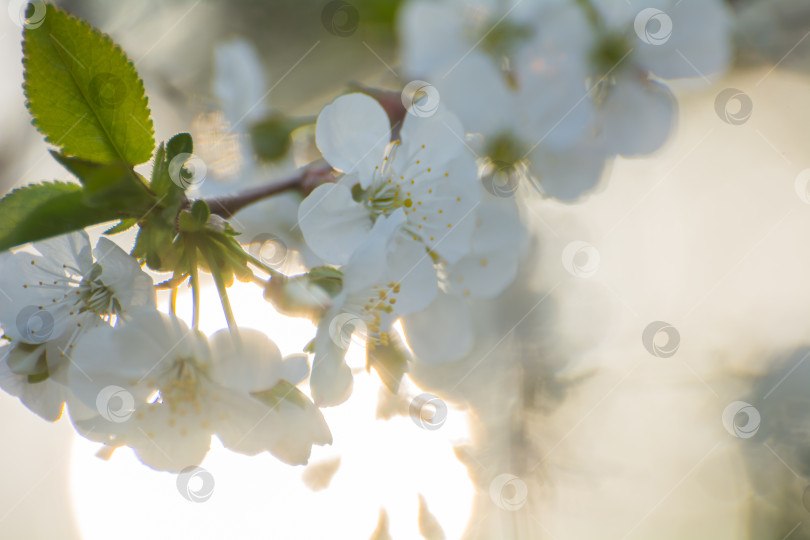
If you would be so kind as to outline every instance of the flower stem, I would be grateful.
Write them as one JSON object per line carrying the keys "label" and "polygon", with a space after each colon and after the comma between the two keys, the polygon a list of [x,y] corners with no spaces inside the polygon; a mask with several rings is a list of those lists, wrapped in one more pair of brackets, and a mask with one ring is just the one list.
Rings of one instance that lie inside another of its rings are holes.
{"label": "flower stem", "polygon": [[213,255],[201,245],[200,249],[207,262],[215,283],[221,302],[224,314],[229,328],[232,334],[238,335],[238,328],[227,293],[227,289],[224,282],[221,269],[214,255]]}
{"label": "flower stem", "polygon": [[177,290],[177,286],[170,288],[169,311],[171,315],[176,315],[176,310]]}
{"label": "flower stem", "polygon": [[300,192],[304,197],[321,184],[334,181],[333,168],[321,160],[298,169],[295,174],[285,179],[265,185],[250,189],[236,195],[212,198],[206,200],[211,212],[225,218],[231,217],[240,210],[254,203],[281,193],[294,190]]}
{"label": "flower stem", "polygon": [[193,301],[192,329],[197,330],[199,326],[200,300],[200,291],[198,270],[196,262],[196,247],[191,250],[193,254],[189,256],[190,262],[190,283],[192,290]]}

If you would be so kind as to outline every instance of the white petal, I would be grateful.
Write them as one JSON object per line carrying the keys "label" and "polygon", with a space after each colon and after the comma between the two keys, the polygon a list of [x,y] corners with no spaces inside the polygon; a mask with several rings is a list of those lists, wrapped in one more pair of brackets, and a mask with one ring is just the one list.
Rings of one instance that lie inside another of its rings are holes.
{"label": "white petal", "polygon": [[[635,60],[642,66],[657,76],[663,78],[710,78],[729,67],[733,52],[732,48],[731,29],[732,17],[724,2],[716,0],[671,0],[660,8],[672,21],[672,33],[664,43],[658,44],[647,43],[640,39],[633,41],[638,50],[634,53]],[[637,11],[647,6],[639,6]]]}
{"label": "white petal", "polygon": [[475,209],[479,203],[480,196],[476,165],[469,155],[462,154],[450,164],[437,170],[433,180],[418,181],[410,187],[406,186],[408,197],[412,202],[410,208],[406,210],[410,226],[409,230],[419,236],[423,242],[448,262],[453,263],[470,252],[472,235],[475,225]]}
{"label": "white petal", "polygon": [[402,321],[408,343],[415,355],[417,361],[435,365],[460,359],[472,350],[473,340],[472,321],[468,305],[459,296],[441,293],[427,308],[419,312],[403,317]]}
{"label": "white petal", "polygon": [[[396,148],[394,172],[399,171],[398,175],[410,176],[405,171],[410,167],[417,171],[440,168],[453,159],[462,151],[467,151],[463,148],[465,133],[464,128],[456,116],[442,107],[435,114],[423,117],[412,114],[406,114],[400,134],[401,142]],[[415,173],[411,172],[410,177]]]}
{"label": "white petal", "polygon": [[601,136],[607,152],[628,156],[637,156],[651,153],[658,149],[665,143],[673,129],[677,113],[677,101],[667,86],[650,81],[640,81],[629,76],[618,77],[607,98],[600,108],[599,115],[602,132]]}
{"label": "white petal", "polygon": [[338,98],[319,113],[316,128],[316,143],[327,162],[335,168],[346,173],[359,173],[363,187],[369,186],[375,171],[382,164],[385,150],[390,140],[390,123],[386,112],[376,100],[364,94],[352,93]]}
{"label": "white petal", "polygon": [[517,206],[513,199],[488,199],[479,207],[475,233],[473,237],[473,254],[466,256],[448,270],[448,280],[451,287],[462,295],[483,298],[492,298],[501,293],[517,276],[518,263],[528,243],[528,236],[520,221]]}
{"label": "white petal", "polygon": [[241,328],[237,338],[227,328],[214,333],[209,339],[212,357],[208,367],[208,373],[212,382],[243,393],[257,392],[271,388],[283,378],[283,368],[281,354],[276,344],[262,332],[254,329]]}
{"label": "white petal", "polygon": [[354,251],[364,242],[372,228],[373,223],[367,209],[353,200],[349,188],[339,184],[323,184],[314,190],[299,206],[299,226],[308,245],[319,257],[332,264],[346,264]]}
{"label": "white petal", "polygon": [[45,258],[50,260],[59,267],[64,264],[80,272],[80,274],[86,274],[90,269],[92,265],[89,237],[84,230],[75,232],[54,237],[44,240],[36,242],[34,246]]}
{"label": "white petal", "polygon": [[421,310],[431,302],[438,292],[437,275],[431,258],[422,244],[411,239],[403,234],[396,239],[396,244],[387,257],[387,266],[382,284],[391,282],[399,283],[401,287],[400,292],[396,296],[396,304],[392,305],[397,314],[402,315]]}
{"label": "white petal", "polygon": [[[8,361],[8,353],[14,354],[11,346],[3,346],[0,350],[0,387],[9,394],[19,398],[21,402],[33,412],[45,420],[53,422],[61,417],[65,401],[64,394],[67,390],[64,386],[49,378],[43,381],[35,383],[29,383],[26,375],[18,375],[9,368]],[[40,346],[37,348],[41,354]]]}
{"label": "white petal", "polygon": [[382,282],[387,262],[386,258],[389,251],[389,246],[398,230],[405,221],[405,217],[402,209],[398,209],[388,217],[379,217],[367,239],[353,254],[347,264],[344,273],[343,290],[348,294],[366,289]]}
{"label": "white petal", "polygon": [[212,84],[212,89],[231,125],[257,120],[267,113],[268,107],[264,101],[268,88],[263,65],[252,44],[242,39],[235,40],[217,45],[214,52],[214,78]]}
{"label": "white petal", "polygon": [[591,122],[593,112],[590,100],[586,96],[586,79],[588,75],[587,59],[592,40],[592,30],[579,6],[570,4],[548,9],[543,15],[543,27],[536,37],[521,50],[515,63],[519,78],[518,110],[520,111],[517,124],[519,134],[530,146],[540,142],[557,148],[563,148],[571,144],[581,137]]}
{"label": "white petal", "polygon": [[551,152],[542,147],[538,147],[532,154],[530,160],[530,169],[533,181],[540,191],[548,196],[564,202],[574,202],[595,188],[602,177],[607,157],[603,149],[591,141],[587,141],[569,150],[563,151]]}
{"label": "white petal", "polygon": [[206,361],[209,353],[203,340],[178,319],[155,311],[144,311],[135,314],[127,323],[114,329],[104,326],[89,331],[78,340],[72,353],[68,373],[68,379],[72,390],[87,406],[94,407],[100,392],[108,386],[120,386],[130,392],[137,403],[144,402],[150,395],[165,372],[172,367],[176,358],[201,358]]}
{"label": "white petal", "polygon": [[[516,110],[515,103],[516,93],[508,87],[503,74],[489,57],[475,49],[455,66],[448,77],[436,77],[434,82],[439,92],[440,102],[459,117],[468,132],[477,133],[493,136],[510,131],[521,121],[522,115]],[[462,57],[462,53],[453,62]]]}
{"label": "white petal", "polygon": [[200,464],[210,448],[212,427],[203,428],[203,422],[209,421],[207,414],[199,414],[192,411],[182,417],[172,412],[171,407],[165,404],[158,404],[153,406],[145,405],[139,407],[128,421],[119,425],[128,428],[116,442],[123,443],[133,448],[138,458],[145,464],[157,470],[179,472],[188,467]]}
{"label": "white petal", "polygon": [[[282,399],[272,408],[253,400],[253,404],[241,403],[238,410],[244,412],[239,418],[232,414],[227,421],[217,423],[217,432],[225,446],[234,451],[249,455],[255,455],[266,450],[284,462],[293,465],[307,464],[313,445],[331,444],[332,440],[331,434],[319,409],[295,389],[291,391],[298,393],[294,400]],[[227,397],[222,397],[223,402],[228,403],[230,411],[237,410],[234,402],[238,397],[233,395],[230,402]],[[252,410],[256,404],[259,408]]]}
{"label": "white petal", "polygon": [[283,434],[269,450],[275,457],[290,465],[303,465],[307,463],[311,454],[311,446],[316,445],[332,444],[332,436],[327,424],[320,410],[307,399],[302,409],[298,404],[285,400],[280,405],[274,422],[273,429]]}
{"label": "white petal", "polygon": [[310,372],[309,359],[308,355],[304,353],[296,353],[284,357],[282,368],[282,379],[294,385],[298,385],[308,377]]}
{"label": "white petal", "polygon": [[470,46],[464,38],[464,22],[457,7],[444,3],[419,1],[405,3],[398,18],[398,30],[402,45],[402,57],[403,71],[410,76],[423,76],[441,70],[447,70],[468,52]]}
{"label": "white petal", "polygon": [[137,261],[108,238],[101,237],[94,250],[95,261],[103,268],[99,279],[111,290],[125,312],[130,312],[137,307],[156,307],[155,291],[152,279],[141,268]]}
{"label": "white petal", "polygon": [[12,339],[33,343],[39,343],[60,337],[68,328],[72,328],[76,321],[71,312],[77,315],[74,297],[75,289],[65,282],[65,271],[62,267],[63,263],[21,251],[14,254],[4,254],[0,259],[0,287],[7,298],[0,302],[0,323],[3,327],[3,332]]}
{"label": "white petal", "polygon": [[332,320],[340,311],[331,310],[324,315],[319,325],[316,337],[315,352],[310,380],[311,392],[316,404],[321,407],[338,405],[346,400],[351,394],[353,383],[353,378],[351,370],[344,360],[346,350],[333,340],[330,334],[330,324]]}

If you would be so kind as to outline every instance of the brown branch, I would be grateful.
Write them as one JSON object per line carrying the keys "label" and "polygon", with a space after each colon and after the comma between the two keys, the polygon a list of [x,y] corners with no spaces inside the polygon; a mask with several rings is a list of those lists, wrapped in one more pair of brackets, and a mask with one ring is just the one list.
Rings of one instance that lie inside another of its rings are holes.
{"label": "brown branch", "polygon": [[229,218],[242,209],[256,202],[287,191],[295,190],[306,196],[321,184],[335,181],[335,173],[330,165],[321,160],[300,168],[291,176],[283,180],[249,189],[239,194],[213,198],[206,200],[211,212],[224,218]]}

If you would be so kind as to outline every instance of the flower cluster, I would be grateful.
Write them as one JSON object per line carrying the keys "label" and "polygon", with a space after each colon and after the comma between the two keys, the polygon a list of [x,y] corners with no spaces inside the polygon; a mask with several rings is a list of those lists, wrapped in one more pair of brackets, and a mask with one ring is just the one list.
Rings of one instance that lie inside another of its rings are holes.
{"label": "flower cluster", "polygon": [[[343,403],[351,394],[354,376],[344,357],[355,336],[365,346],[369,363],[394,392],[410,362],[432,365],[462,360],[487,341],[476,333],[473,316],[514,282],[530,242],[519,183],[527,178],[548,196],[570,202],[595,188],[611,158],[652,153],[666,141],[676,120],[677,101],[664,80],[711,76],[729,62],[728,17],[721,0],[656,0],[639,7],[629,0],[439,1],[414,0],[403,5],[398,17],[404,75],[426,79],[402,93],[369,88],[340,96],[322,109],[316,120],[290,118],[266,105],[267,83],[257,55],[245,42],[232,42],[217,49],[213,91],[223,111],[208,118],[215,146],[229,149],[237,165],[225,168],[194,155],[194,138],[184,132],[156,146],[145,95],[132,63],[88,27],[49,4],[45,21],[60,20],[72,34],[83,34],[95,56],[104,54],[131,86],[120,109],[99,117],[93,136],[61,133],[68,107],[54,107],[51,79],[36,70],[56,60],[26,62],[26,90],[35,123],[50,141],[68,139],[54,156],[82,183],[56,183],[21,189],[0,200],[0,219],[9,213],[20,232],[0,231],[0,328],[0,386],[42,417],[55,422],[66,408],[79,433],[110,448],[129,446],[146,465],[177,472],[203,460],[215,435],[230,450],[250,455],[266,451],[291,464],[307,463],[313,446],[331,444],[331,435],[319,408]],[[302,353],[283,358],[275,342],[259,331],[237,326],[227,291],[235,279],[260,285],[260,293],[284,315],[309,317],[315,325],[314,338]],[[201,273],[212,274],[229,328],[207,336],[199,331]],[[52,209],[70,224],[94,225],[119,220],[91,249],[89,235],[78,227],[41,223]],[[178,288],[187,282],[192,290],[193,315],[189,325],[174,314]],[[26,54],[47,58],[53,46],[26,28]],[[138,233],[131,255],[107,237],[137,225]],[[315,135],[304,152],[291,151],[294,132],[303,127]],[[157,310],[155,287],[171,290],[168,313]],[[283,256],[267,258],[253,248],[272,240]],[[147,181],[134,169],[154,155],[152,177]],[[156,286],[147,270],[171,275]],[[29,215],[19,201],[44,204]],[[139,124],[129,131],[116,129],[131,117]],[[205,137],[196,137],[199,153],[206,151]],[[64,86],[85,84],[72,78]]]}
{"label": "flower cluster", "polygon": [[543,193],[565,201],[575,200],[595,187],[607,162],[616,155],[635,156],[651,153],[665,142],[676,120],[677,103],[664,79],[709,77],[727,68],[731,54],[729,14],[722,0],[661,0],[643,3],[618,0],[503,2],[446,0],[439,2],[416,0],[407,4],[399,21],[404,70],[407,75],[424,79],[436,88],[444,102],[451,104],[470,131],[483,135],[479,151],[490,159],[494,168],[532,179]]}
{"label": "flower cluster", "polygon": [[[337,404],[344,400],[351,390],[351,373],[343,359],[348,343],[335,335],[335,321],[353,320],[351,332],[362,328],[368,349],[390,345],[393,322],[402,317],[414,317],[414,324],[441,311],[449,318],[467,319],[467,298],[497,295],[515,276],[523,232],[514,199],[500,199],[486,192],[480,181],[475,157],[465,148],[465,132],[455,115],[443,109],[430,116],[406,115],[395,141],[387,114],[377,101],[363,94],[344,95],[323,109],[317,120],[316,142],[325,159],[342,174],[337,183],[319,186],[299,207],[299,225],[310,248],[329,264],[340,265],[344,274],[343,288],[322,320],[316,340],[312,380],[313,395],[320,405]],[[456,361],[472,347],[472,328],[464,325],[459,335],[442,334],[439,324],[434,332],[408,332],[406,337],[421,361]]]}
{"label": "flower cluster", "polygon": [[38,254],[21,251],[0,257],[0,287],[10,299],[0,305],[0,321],[6,342],[0,349],[0,385],[39,415],[53,422],[60,417],[66,402],[75,427],[83,435],[113,448],[124,445],[132,447],[143,462],[159,470],[178,471],[201,462],[210,447],[211,435],[217,435],[226,447],[250,455],[268,450],[287,463],[306,463],[313,444],[330,444],[331,435],[318,409],[295,386],[308,376],[307,358],[301,355],[283,359],[275,344],[259,331],[243,329],[236,335],[222,330],[209,339],[174,316],[157,312],[152,278],[143,271],[138,263],[110,240],[102,237],[92,252],[88,235],[81,231],[33,244]]}

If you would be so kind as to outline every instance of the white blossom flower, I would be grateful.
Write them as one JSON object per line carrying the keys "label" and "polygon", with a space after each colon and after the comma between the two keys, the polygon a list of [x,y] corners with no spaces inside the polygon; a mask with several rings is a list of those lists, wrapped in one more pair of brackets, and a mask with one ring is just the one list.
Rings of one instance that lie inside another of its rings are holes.
{"label": "white blossom flower", "polygon": [[87,234],[81,231],[34,243],[37,254],[21,251],[0,255],[0,288],[8,299],[0,303],[0,320],[5,338],[11,342],[0,355],[0,386],[10,394],[16,396],[35,413],[53,422],[59,418],[70,391],[64,386],[67,361],[70,351],[82,334],[98,326],[126,318],[133,310],[155,305],[155,294],[151,278],[144,273],[136,261],[108,239],[101,238],[92,254]]}
{"label": "white blossom flower", "polygon": [[377,220],[366,242],[356,250],[345,267],[343,289],[333,301],[332,307],[322,316],[315,340],[315,353],[310,384],[316,403],[320,406],[336,405],[348,398],[352,388],[352,374],[344,359],[352,331],[362,334],[367,348],[372,349],[378,345],[388,345],[392,325],[400,316],[419,311],[429,305],[438,292],[436,272],[430,257],[421,244],[406,236],[396,237],[396,232],[405,220],[404,212],[400,207],[390,215]]}
{"label": "white blossom flower", "polygon": [[[237,338],[224,329],[208,340],[178,319],[152,310],[138,313],[127,323],[117,328],[101,327],[87,333],[75,348],[67,375],[70,386],[80,403],[69,403],[72,421],[83,435],[111,446],[130,445],[144,463],[156,469],[174,471],[200,463],[209,449],[212,434],[218,436],[227,448],[250,456],[267,450],[286,463],[302,464],[307,462],[313,444],[331,444],[331,435],[320,412],[295,386],[307,376],[306,357],[299,356],[283,360],[275,344],[259,331],[242,328]],[[117,389],[131,405],[131,410],[107,400],[108,388]]]}
{"label": "white blossom flower", "polygon": [[[37,345],[25,343],[17,343],[0,346],[0,387],[9,394],[18,398],[30,410],[45,420],[54,422],[61,417],[65,403],[70,397],[70,391],[66,383],[66,378],[68,359],[65,353],[67,349],[70,336],[64,334],[62,337]],[[86,319],[88,327],[95,322],[102,323],[99,318],[87,312]]]}
{"label": "white blossom flower", "polygon": [[302,203],[299,210],[299,223],[305,239],[315,253],[331,264],[346,264],[355,250],[365,242],[376,220],[399,210],[406,219],[393,238],[407,237],[419,243],[442,260],[453,263],[470,251],[475,211],[478,201],[476,160],[463,148],[464,129],[452,114],[440,111],[430,117],[406,116],[400,134],[402,140],[391,143],[389,118],[377,101],[363,94],[350,94],[341,97],[323,109],[318,118],[315,140],[326,161],[346,175],[338,184],[318,186]]}
{"label": "white blossom flower", "polygon": [[152,280],[140,267],[136,260],[107,238],[100,238],[92,253],[87,233],[80,231],[34,243],[39,255],[23,251],[4,254],[0,259],[0,286],[9,300],[0,303],[0,320],[5,336],[15,341],[37,344],[61,337],[65,332],[80,333],[87,312],[108,319],[124,315],[133,309],[144,306],[155,306],[155,294]]}
{"label": "white blossom flower", "polygon": [[520,219],[517,206],[513,198],[497,198],[484,193],[477,217],[472,252],[447,269],[442,289],[429,306],[422,310],[403,316],[402,321],[408,343],[414,352],[415,360],[429,364],[438,364],[457,360],[468,354],[473,348],[475,340],[471,310],[475,308],[473,302],[477,299],[491,299],[499,295],[516,277],[519,264],[528,246],[528,234]]}

